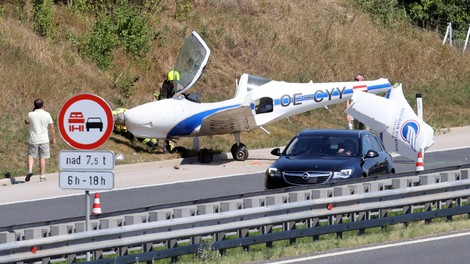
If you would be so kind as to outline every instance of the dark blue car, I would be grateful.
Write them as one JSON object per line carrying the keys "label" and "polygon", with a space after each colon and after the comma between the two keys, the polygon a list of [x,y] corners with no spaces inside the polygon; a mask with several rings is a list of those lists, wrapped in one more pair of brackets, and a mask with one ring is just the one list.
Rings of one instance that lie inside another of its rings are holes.
{"label": "dark blue car", "polygon": [[274,155],[281,156],[266,170],[265,177],[265,187],[268,189],[299,185],[318,184],[368,176],[395,173],[391,155],[386,151],[380,138],[372,132],[365,130],[329,130],[305,129],[298,134],[291,140],[282,153],[279,148],[274,149],[270,152]]}

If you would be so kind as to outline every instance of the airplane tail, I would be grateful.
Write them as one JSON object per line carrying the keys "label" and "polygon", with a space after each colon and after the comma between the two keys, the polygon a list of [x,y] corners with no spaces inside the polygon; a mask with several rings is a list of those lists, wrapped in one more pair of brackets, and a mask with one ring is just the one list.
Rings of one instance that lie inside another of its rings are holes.
{"label": "airplane tail", "polygon": [[[422,170],[424,162],[423,161],[424,151],[430,147],[433,143],[434,130],[419,117],[415,113],[404,97],[401,84],[395,84],[386,95],[386,98],[377,96],[369,93],[355,92],[352,97],[352,103],[346,110],[347,113],[381,134],[384,145],[387,151],[397,153],[409,159],[417,161],[417,165],[417,171]],[[420,159],[420,167],[418,164]]]}

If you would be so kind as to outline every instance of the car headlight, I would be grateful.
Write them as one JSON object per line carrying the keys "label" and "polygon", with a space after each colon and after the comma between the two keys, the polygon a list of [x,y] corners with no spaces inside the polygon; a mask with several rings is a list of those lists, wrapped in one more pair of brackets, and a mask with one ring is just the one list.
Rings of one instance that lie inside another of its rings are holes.
{"label": "car headlight", "polygon": [[353,169],[344,169],[339,172],[333,172],[333,179],[342,179],[349,178],[353,173]]}
{"label": "car headlight", "polygon": [[274,177],[279,177],[281,176],[281,172],[276,168],[275,167],[271,167],[267,169],[265,174],[267,175],[265,176]]}

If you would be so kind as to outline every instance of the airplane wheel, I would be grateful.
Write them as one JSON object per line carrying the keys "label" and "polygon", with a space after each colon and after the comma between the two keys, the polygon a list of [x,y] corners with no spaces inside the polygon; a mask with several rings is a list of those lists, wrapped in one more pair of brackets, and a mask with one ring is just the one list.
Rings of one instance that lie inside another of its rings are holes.
{"label": "airplane wheel", "polygon": [[[233,158],[238,161],[243,161],[247,159],[249,154],[248,155],[248,150],[246,146],[244,144],[240,144],[240,146],[237,146],[232,152]],[[233,150],[233,147],[232,148]]]}
{"label": "airplane wheel", "polygon": [[189,152],[186,148],[181,146],[178,146],[172,149],[171,153],[176,153],[181,154],[179,155],[183,158],[187,158],[189,153]]}
{"label": "airplane wheel", "polygon": [[235,155],[235,153],[237,149],[237,148],[241,147],[245,147],[246,149],[246,147],[247,146],[242,143],[241,142],[239,147],[236,143],[234,144],[233,144],[230,151],[231,151],[232,155]]}
{"label": "airplane wheel", "polygon": [[[237,147],[238,147],[236,143],[234,144],[233,144],[230,151],[231,151],[232,155],[236,155],[234,154]],[[243,145],[242,143],[241,145]]]}

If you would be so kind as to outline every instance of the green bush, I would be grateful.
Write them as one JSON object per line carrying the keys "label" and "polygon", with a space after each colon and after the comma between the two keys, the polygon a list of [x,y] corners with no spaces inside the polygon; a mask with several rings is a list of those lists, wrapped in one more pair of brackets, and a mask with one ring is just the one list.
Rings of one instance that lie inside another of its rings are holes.
{"label": "green bush", "polygon": [[94,28],[88,36],[87,36],[81,52],[84,56],[90,59],[97,64],[100,68],[104,69],[108,69],[112,62],[112,51],[117,47],[118,43],[118,39],[116,35],[116,27],[113,22],[111,17],[107,16],[106,17],[102,17],[97,20]]}
{"label": "green bush", "polygon": [[86,38],[83,49],[83,55],[95,62],[100,68],[105,69],[109,68],[112,63],[112,51],[117,48],[122,48],[136,59],[143,58],[150,49],[151,37],[147,23],[147,19],[138,8],[128,4],[123,0],[122,3],[116,6],[114,10],[109,10],[98,17],[94,28]]}
{"label": "green bush", "polygon": [[54,17],[52,7],[53,3],[52,0],[34,0],[33,7],[33,11],[34,17],[33,17],[35,29],[41,36],[48,37],[52,36],[54,28]]}
{"label": "green bush", "polygon": [[367,12],[371,14],[374,18],[378,19],[383,24],[386,26],[389,26],[395,22],[406,19],[406,13],[404,9],[399,6],[398,0],[354,0],[357,4]]}
{"label": "green bush", "polygon": [[190,1],[188,0],[176,0],[176,9],[175,18],[179,21],[183,21],[187,19],[192,9],[192,6]]}
{"label": "green bush", "polygon": [[116,25],[117,35],[122,47],[124,48],[127,53],[132,55],[135,59],[141,58],[147,53],[150,48],[150,38],[149,29],[146,23],[146,19],[138,9],[126,4],[124,4],[117,7],[116,13],[114,17],[114,22]]}

